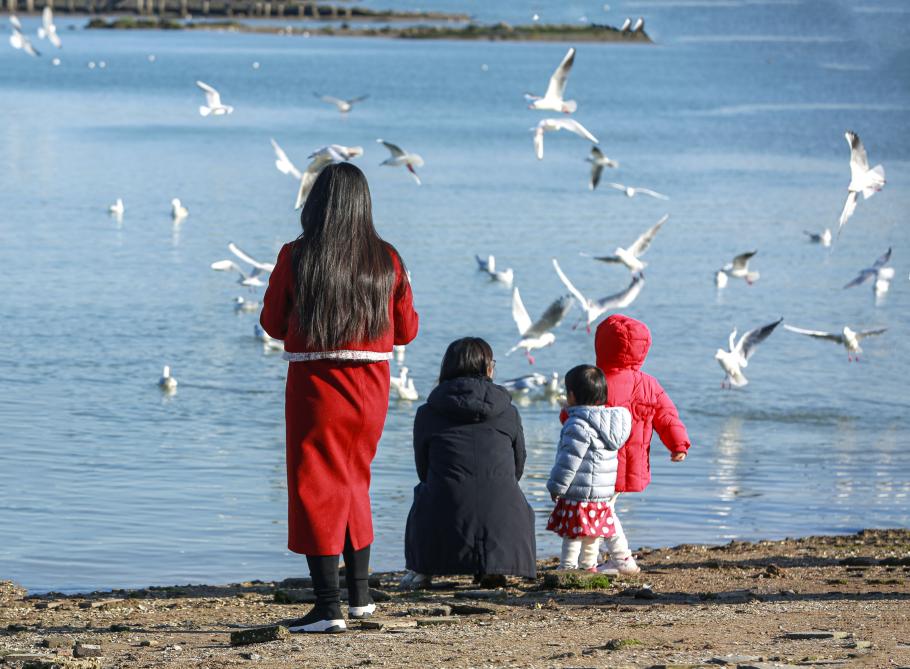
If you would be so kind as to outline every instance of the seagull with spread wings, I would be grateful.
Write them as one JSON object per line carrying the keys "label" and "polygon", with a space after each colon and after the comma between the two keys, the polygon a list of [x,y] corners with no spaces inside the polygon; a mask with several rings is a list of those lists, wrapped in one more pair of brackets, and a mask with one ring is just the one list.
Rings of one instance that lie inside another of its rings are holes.
{"label": "seagull with spread wings", "polygon": [[9,38],[10,45],[17,50],[21,50],[34,57],[40,56],[40,52],[36,50],[29,39],[23,34],[21,23],[17,16],[11,15],[9,19],[12,33]]}
{"label": "seagull with spread wings", "polygon": [[607,184],[612,188],[623,192],[627,197],[632,198],[639,194],[646,195],[658,199],[665,200],[669,200],[669,197],[653,190],[647,188],[627,186],[622,184],[612,182]]}
{"label": "seagull with spread wings", "polygon": [[879,257],[870,267],[862,269],[856,277],[844,286],[845,289],[860,285],[874,277],[874,292],[876,296],[881,296],[889,290],[891,281],[895,275],[894,268],[884,266],[890,261],[892,250],[890,246],[886,253]]}
{"label": "seagull with spread wings", "polygon": [[544,111],[555,111],[568,114],[574,112],[577,108],[577,104],[574,100],[564,101],[564,94],[568,76],[573,65],[576,52],[575,48],[570,48],[550,78],[545,95],[541,97],[530,94],[525,94],[525,98],[530,102],[529,109]]}
{"label": "seagull with spread wings", "polygon": [[859,343],[862,339],[883,334],[887,329],[883,328],[861,331],[855,331],[847,326],[844,326],[841,333],[830,333],[822,331],[810,330],[794,327],[784,324],[785,329],[795,333],[840,344],[846,348],[848,355],[848,361],[859,360],[859,354],[863,352]]}
{"label": "seagull with spread wings", "polygon": [[60,38],[57,33],[57,29],[53,19],[53,11],[50,5],[46,5],[43,10],[42,15],[42,23],[37,32],[39,39],[46,39],[56,48],[62,48],[62,43]]}
{"label": "seagull with spread wings", "polygon": [[204,82],[196,80],[196,84],[205,94],[206,100],[206,104],[199,107],[199,114],[204,117],[211,115],[217,116],[230,114],[234,111],[234,107],[222,103],[220,94],[215,88]]}
{"label": "seagull with spread wings", "polygon": [[851,172],[851,180],[848,186],[848,194],[839,220],[838,237],[843,227],[855,211],[860,193],[863,195],[863,199],[868,199],[883,188],[886,182],[884,169],[881,164],[870,169],[866,151],[862,142],[857,134],[851,131],[847,131],[844,136],[851,148],[850,166]]}
{"label": "seagull with spread wings", "polygon": [[585,160],[591,163],[591,169],[589,185],[589,189],[593,191],[599,184],[604,168],[618,168],[620,163],[605,156],[601,150],[597,146],[593,146],[589,155]]}
{"label": "seagull with spread wings", "polygon": [[535,127],[530,130],[534,132],[534,144],[536,156],[539,160],[543,160],[544,150],[544,132],[567,130],[584,138],[595,144],[598,142],[597,138],[591,133],[580,123],[573,119],[551,119],[542,119]]}
{"label": "seagull with spread wings", "polygon": [[390,152],[391,156],[384,161],[379,165],[395,167],[404,166],[411,174],[418,185],[421,185],[421,181],[414,168],[424,166],[424,160],[420,155],[406,151],[396,145],[377,138],[377,142],[383,144]]}
{"label": "seagull with spread wings", "polygon": [[340,113],[345,114],[349,112],[352,109],[353,105],[367,99],[369,95],[364,95],[349,99],[342,99],[327,95],[322,95],[318,93],[314,93],[315,96],[324,102],[330,104],[335,105]]}
{"label": "seagull with spread wings", "polygon": [[729,350],[718,349],[715,355],[716,359],[725,373],[725,378],[721,385],[723,387],[741,387],[747,385],[748,381],[741,370],[748,366],[749,360],[760,343],[767,339],[783,320],[783,318],[776,321],[749,331],[742,335],[737,343],[737,329],[734,328],[729,337]]}
{"label": "seagull with spread wings", "polygon": [[505,355],[509,355],[519,349],[524,349],[529,364],[534,364],[535,360],[530,351],[553,345],[556,338],[552,332],[562,321],[574,303],[574,299],[570,295],[563,296],[551,303],[541,317],[533,323],[522,301],[518,288],[513,288],[512,308],[512,315],[522,339]]}
{"label": "seagull with spread wings", "polygon": [[274,139],[270,139],[275,155],[275,164],[277,169],[282,173],[293,177],[299,181],[303,176],[300,171],[289,158],[283,149],[277,143]]}
{"label": "seagull with spread wings", "polygon": [[303,207],[307,197],[319,175],[326,166],[338,162],[345,162],[362,155],[364,151],[362,147],[356,146],[349,147],[337,144],[333,144],[318,149],[307,157],[312,160],[300,177],[300,184],[295,204],[295,210]]}
{"label": "seagull with spread wings", "polygon": [[596,260],[609,263],[620,263],[624,265],[633,273],[642,271],[647,264],[639,259],[646,252],[657,233],[663,225],[669,219],[669,215],[664,215],[658,222],[642,234],[636,240],[628,249],[617,247],[612,256],[594,256]]}
{"label": "seagull with spread wings", "polygon": [[724,288],[728,282],[728,278],[743,278],[750,286],[761,277],[759,272],[749,270],[749,260],[758,252],[756,251],[748,252],[737,255],[732,262],[726,264],[719,270],[715,273],[715,282],[718,288]]}
{"label": "seagull with spread wings", "polygon": [[[590,334],[592,324],[608,311],[626,307],[632,304],[643,288],[645,282],[643,274],[639,272],[633,275],[631,282],[628,287],[619,292],[597,300],[586,298],[572,283],[560,268],[558,262],[555,258],[551,260],[559,278],[569,291],[579,302],[585,313],[587,330]],[[573,328],[577,327],[578,323]]]}

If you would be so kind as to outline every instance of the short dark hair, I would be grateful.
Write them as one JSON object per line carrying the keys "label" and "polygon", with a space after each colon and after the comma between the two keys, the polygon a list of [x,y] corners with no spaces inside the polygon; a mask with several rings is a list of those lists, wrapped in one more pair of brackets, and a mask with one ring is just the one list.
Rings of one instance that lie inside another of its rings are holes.
{"label": "short dark hair", "polygon": [[486,377],[493,358],[492,348],[484,339],[476,337],[465,337],[456,340],[449,344],[442,360],[439,377],[440,382],[460,377]]}
{"label": "short dark hair", "polygon": [[565,385],[567,392],[572,392],[575,398],[576,403],[582,405],[600,405],[605,404],[607,397],[607,384],[603,372],[597,367],[590,365],[579,365],[568,371],[565,376]]}

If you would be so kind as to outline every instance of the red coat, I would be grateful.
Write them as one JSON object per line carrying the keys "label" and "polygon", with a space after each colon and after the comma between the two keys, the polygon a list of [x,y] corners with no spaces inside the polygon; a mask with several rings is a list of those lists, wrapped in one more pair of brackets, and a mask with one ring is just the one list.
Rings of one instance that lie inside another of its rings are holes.
{"label": "red coat", "polygon": [[[601,323],[596,330],[595,341],[596,364],[604,372],[608,386],[607,406],[625,407],[631,412],[633,420],[630,437],[618,454],[618,465],[615,491],[620,492],[642,492],[650,482],[650,444],[654,429],[671,453],[687,452],[691,444],[685,427],[680,419],[675,405],[655,378],[640,370],[651,347],[651,336],[646,324],[621,314],[614,314]],[[561,417],[565,420],[565,410]]]}
{"label": "red coat", "polygon": [[[373,533],[369,494],[370,468],[387,414],[390,379],[389,362],[362,362],[325,359],[289,363],[285,402],[288,497],[288,547],[291,551],[311,555],[337,555],[342,552],[346,532],[350,533],[353,549],[358,550],[372,543]],[[260,323],[270,336],[283,340],[287,352],[312,352],[298,332],[295,302],[296,269],[292,265],[292,243],[281,248],[264,297]],[[411,288],[395,253],[393,253],[396,277],[389,304],[390,328],[380,337],[371,341],[349,343],[338,348],[347,350],[391,352],[393,345],[407,344],[416,337],[419,319],[413,308]]]}

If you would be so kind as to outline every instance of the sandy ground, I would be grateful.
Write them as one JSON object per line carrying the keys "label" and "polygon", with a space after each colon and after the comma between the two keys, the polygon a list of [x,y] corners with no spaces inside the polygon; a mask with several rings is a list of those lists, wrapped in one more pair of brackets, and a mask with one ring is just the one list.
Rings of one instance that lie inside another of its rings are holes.
{"label": "sandy ground", "polygon": [[[711,546],[687,545],[639,553],[642,575],[619,579],[599,590],[553,588],[554,560],[542,562],[537,582],[508,579],[505,587],[481,589],[466,578],[449,579],[426,591],[397,592],[398,574],[375,574],[374,586],[389,596],[372,620],[384,624],[380,629],[363,629],[354,623],[341,635],[293,635],[281,640],[233,647],[230,633],[300,617],[310,605],[275,603],[278,590],[307,598],[306,582],[252,582],[222,586],[183,586],[65,596],[30,596],[10,582],[0,583],[0,640],[4,666],[21,667],[288,667],[599,667],[714,666],[765,667],[791,665],[889,667],[910,666],[910,530],[876,530],[845,536]],[[103,657],[72,660],[76,641],[89,644],[75,653]]]}

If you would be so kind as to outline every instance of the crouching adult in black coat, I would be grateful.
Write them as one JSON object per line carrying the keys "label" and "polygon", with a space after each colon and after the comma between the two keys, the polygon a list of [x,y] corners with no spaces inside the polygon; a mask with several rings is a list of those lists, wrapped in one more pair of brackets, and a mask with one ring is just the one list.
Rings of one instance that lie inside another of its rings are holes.
{"label": "crouching adult in black coat", "polygon": [[490,345],[480,338],[462,338],[450,344],[443,359],[438,385],[417,412],[414,425],[414,443],[416,467],[420,483],[415,487],[414,501],[408,517],[405,543],[406,565],[411,572],[402,584],[416,586],[427,583],[430,575],[460,574],[469,575],[499,574],[536,577],[536,549],[534,515],[518,484],[523,472],[526,454],[520,417],[507,391],[492,382],[494,362]]}

